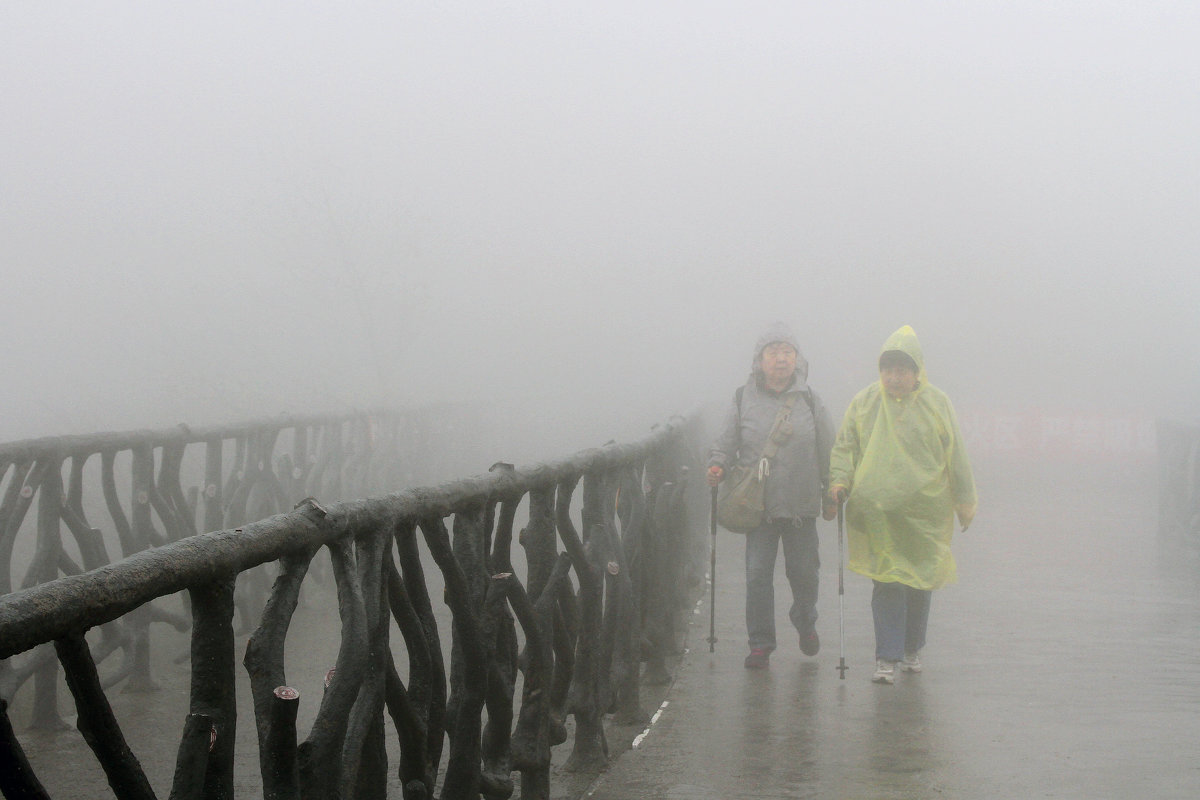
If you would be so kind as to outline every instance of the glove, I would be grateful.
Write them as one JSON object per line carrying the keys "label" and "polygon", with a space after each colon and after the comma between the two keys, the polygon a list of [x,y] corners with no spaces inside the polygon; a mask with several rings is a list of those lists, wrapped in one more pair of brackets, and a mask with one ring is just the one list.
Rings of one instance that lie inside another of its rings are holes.
{"label": "glove", "polygon": [[713,465],[708,468],[706,475],[706,481],[709,487],[716,487],[723,478],[724,469],[718,465]]}
{"label": "glove", "polygon": [[955,512],[958,518],[962,531],[966,531],[973,520],[977,510],[977,505],[960,504],[955,507]]}

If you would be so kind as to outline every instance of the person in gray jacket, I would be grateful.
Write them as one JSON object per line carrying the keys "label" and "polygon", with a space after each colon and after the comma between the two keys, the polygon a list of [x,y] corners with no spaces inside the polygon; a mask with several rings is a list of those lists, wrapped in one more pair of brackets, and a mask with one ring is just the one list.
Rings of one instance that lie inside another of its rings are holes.
{"label": "person in gray jacket", "polygon": [[821,645],[816,631],[819,558],[815,519],[820,514],[829,473],[830,455],[834,434],[830,415],[815,392],[807,385],[808,365],[791,330],[782,323],[773,323],[755,344],[751,373],[745,385],[738,388],[719,435],[709,454],[707,482],[715,488],[731,465],[757,465],[780,410],[790,395],[796,395],[789,413],[792,432],[770,460],[764,488],[764,521],[760,527],[746,534],[746,621],[750,653],[744,661],[746,668],[765,668],[776,645],[774,598],[774,573],[777,554],[782,543],[786,573],[793,599],[789,617],[799,634],[800,649],[805,655],[814,656]]}

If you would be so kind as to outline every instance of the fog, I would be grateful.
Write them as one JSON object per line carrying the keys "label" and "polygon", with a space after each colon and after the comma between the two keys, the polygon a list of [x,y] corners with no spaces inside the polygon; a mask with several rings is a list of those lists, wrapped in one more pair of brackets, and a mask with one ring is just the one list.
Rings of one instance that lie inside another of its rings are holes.
{"label": "fog", "polygon": [[925,348],[930,377],[962,408],[1070,408],[1195,418],[1200,382],[1200,50],[1200,8],[1179,2],[617,3],[142,4],[7,3],[0,7],[0,268],[4,297],[0,439],[442,401],[520,403],[549,419],[625,436],[698,403],[726,400],[745,375],[758,329],[778,318],[795,327],[811,365],[810,380],[838,415],[855,390],[873,379],[879,345],[900,324],[913,324]]}

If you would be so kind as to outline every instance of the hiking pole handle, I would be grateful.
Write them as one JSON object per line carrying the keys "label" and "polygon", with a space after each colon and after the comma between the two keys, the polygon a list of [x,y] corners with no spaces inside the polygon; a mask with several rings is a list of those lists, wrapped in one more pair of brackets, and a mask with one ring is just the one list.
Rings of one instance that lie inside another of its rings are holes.
{"label": "hiking pole handle", "polygon": [[714,486],[711,490],[710,525],[711,538],[710,553],[710,630],[708,641],[710,648],[710,653],[715,651],[715,644],[717,640],[715,632],[715,593],[716,571],[716,546],[717,524],[717,506],[718,488]]}

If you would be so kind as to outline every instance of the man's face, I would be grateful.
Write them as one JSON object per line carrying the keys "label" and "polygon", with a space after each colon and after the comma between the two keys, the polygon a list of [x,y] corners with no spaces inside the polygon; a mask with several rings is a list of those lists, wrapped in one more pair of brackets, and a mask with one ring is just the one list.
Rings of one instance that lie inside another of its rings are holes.
{"label": "man's face", "polygon": [[790,379],[796,369],[797,357],[797,350],[787,343],[778,342],[767,345],[763,350],[761,356],[761,364],[764,375],[768,382],[778,385]]}
{"label": "man's face", "polygon": [[898,399],[908,395],[916,389],[918,381],[918,373],[908,366],[893,363],[882,366],[880,372],[881,380],[887,393],[894,398]]}

